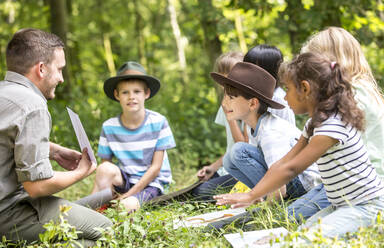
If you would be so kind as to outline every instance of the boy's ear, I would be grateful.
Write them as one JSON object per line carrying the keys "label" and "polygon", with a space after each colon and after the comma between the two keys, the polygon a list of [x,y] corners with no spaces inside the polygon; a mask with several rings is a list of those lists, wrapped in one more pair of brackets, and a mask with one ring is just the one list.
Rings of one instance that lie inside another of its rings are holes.
{"label": "boy's ear", "polygon": [[145,91],[145,99],[148,99],[150,95],[151,91],[150,88],[147,88]]}
{"label": "boy's ear", "polygon": [[249,101],[249,105],[251,110],[253,110],[258,109],[260,104],[258,103],[260,103],[258,99],[254,97],[255,98],[251,98]]}
{"label": "boy's ear", "polygon": [[118,89],[114,89],[114,96],[117,100],[121,100],[119,98],[119,94],[117,90]]}

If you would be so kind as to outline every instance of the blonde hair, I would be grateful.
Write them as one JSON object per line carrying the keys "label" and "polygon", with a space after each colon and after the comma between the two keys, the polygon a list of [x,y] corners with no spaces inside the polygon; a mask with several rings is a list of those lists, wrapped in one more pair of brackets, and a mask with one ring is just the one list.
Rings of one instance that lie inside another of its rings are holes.
{"label": "blonde hair", "polygon": [[330,27],[313,35],[304,45],[301,50],[301,53],[310,52],[315,52],[326,56],[337,61],[341,67],[343,71],[349,75],[351,79],[351,84],[359,84],[371,94],[379,102],[381,101],[384,105],[384,100],[380,90],[375,80],[372,72],[359,43],[349,32],[342,28],[338,27]]}
{"label": "blonde hair", "polygon": [[221,74],[227,75],[235,64],[242,61],[244,56],[241,52],[229,52],[223,54],[216,59],[214,67],[214,71]]}

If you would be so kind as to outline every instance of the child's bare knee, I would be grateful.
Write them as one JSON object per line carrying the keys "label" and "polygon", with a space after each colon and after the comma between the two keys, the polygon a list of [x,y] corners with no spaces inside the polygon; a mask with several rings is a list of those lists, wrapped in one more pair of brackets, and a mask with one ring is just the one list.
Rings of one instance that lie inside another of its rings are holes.
{"label": "child's bare knee", "polygon": [[116,170],[118,170],[117,166],[110,162],[107,161],[102,163],[97,167],[96,172],[98,174],[103,174],[104,176],[107,175],[114,176],[116,174]]}
{"label": "child's bare knee", "polygon": [[128,197],[122,200],[121,203],[128,211],[132,210],[136,210],[140,208],[140,204],[139,200],[135,197],[133,196],[129,196],[131,197]]}

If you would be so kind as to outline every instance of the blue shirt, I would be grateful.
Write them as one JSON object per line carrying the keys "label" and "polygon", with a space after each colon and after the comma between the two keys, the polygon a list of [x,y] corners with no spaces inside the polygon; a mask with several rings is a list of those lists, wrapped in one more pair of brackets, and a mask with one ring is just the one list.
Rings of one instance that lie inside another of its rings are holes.
{"label": "blue shirt", "polygon": [[118,167],[123,171],[130,175],[129,182],[135,184],[138,182],[152,164],[153,156],[156,151],[164,151],[164,156],[162,166],[158,176],[148,185],[159,188],[163,192],[163,186],[170,183],[172,179],[170,164],[165,150],[172,148],[176,146],[172,132],[165,117],[157,112],[146,110],[144,121],[137,129],[128,129],[122,124],[120,116],[114,117],[104,122],[102,128],[99,142],[98,155],[103,159],[111,160],[114,157],[118,159]]}

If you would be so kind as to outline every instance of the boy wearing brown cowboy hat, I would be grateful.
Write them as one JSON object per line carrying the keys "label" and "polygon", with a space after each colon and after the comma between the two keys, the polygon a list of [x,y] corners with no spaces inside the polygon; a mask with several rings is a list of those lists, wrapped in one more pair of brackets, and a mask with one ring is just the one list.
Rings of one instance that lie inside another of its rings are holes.
{"label": "boy wearing brown cowboy hat", "polygon": [[[301,133],[296,127],[287,121],[274,115],[267,111],[268,107],[276,109],[285,108],[281,104],[272,100],[274,90],[276,82],[274,78],[266,71],[260,67],[251,63],[243,62],[239,62],[231,69],[230,73],[226,76],[216,73],[211,73],[211,77],[218,83],[224,86],[224,94],[223,105],[225,108],[228,120],[241,120],[245,122],[249,128],[249,143],[241,142],[234,144],[230,152],[225,155],[223,161],[224,168],[234,177],[245,184],[252,189],[262,178],[270,166],[287,154],[295,144]],[[282,195],[284,199],[291,198],[296,198],[304,194],[314,186],[318,177],[318,173],[315,167],[311,166],[305,171],[297,177],[293,179],[286,185],[273,195],[278,196]],[[237,198],[241,202],[248,202],[241,198],[249,197],[247,193],[237,194],[224,195],[225,199],[231,198],[235,203]],[[222,196],[215,196],[215,199],[220,200]],[[238,208],[240,205],[233,204]],[[257,199],[260,201],[264,199]]]}
{"label": "boy wearing brown cowboy hat", "polygon": [[[104,83],[104,93],[111,99],[120,103],[122,110],[121,114],[104,122],[102,128],[99,142],[98,155],[103,159],[96,171],[96,176],[93,193],[109,187],[121,194],[122,204],[129,210],[137,210],[142,203],[162,194],[165,185],[169,184],[172,179],[171,172],[166,150],[175,147],[175,142],[166,118],[158,113],[145,108],[145,101],[154,96],[160,88],[160,83],[158,79],[147,74],[144,68],[137,62],[130,61],[123,64],[118,71],[117,76],[107,79]],[[113,156],[118,160],[117,164],[112,162]]]}

